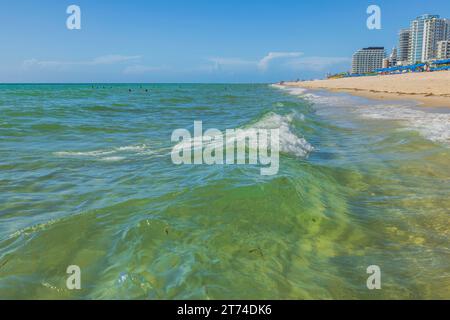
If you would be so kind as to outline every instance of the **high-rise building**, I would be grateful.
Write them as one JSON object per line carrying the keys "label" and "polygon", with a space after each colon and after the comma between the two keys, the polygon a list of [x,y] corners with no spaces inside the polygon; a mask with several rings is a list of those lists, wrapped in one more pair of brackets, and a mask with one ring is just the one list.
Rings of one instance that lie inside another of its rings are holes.
{"label": "high-rise building", "polygon": [[449,19],[445,19],[446,21],[446,36],[444,40],[450,40],[450,21]]}
{"label": "high-rise building", "polygon": [[397,59],[399,63],[406,64],[409,58],[409,54],[410,42],[411,33],[410,29],[401,29],[399,33],[398,51],[398,55]]}
{"label": "high-rise building", "polygon": [[439,41],[447,40],[447,21],[444,19],[430,19],[425,21],[424,30],[424,37],[423,56],[422,61],[428,61],[436,58],[437,54],[437,46]]}
{"label": "high-rise building", "polygon": [[397,49],[395,46],[392,50],[391,55],[390,53],[389,57],[385,57],[382,62],[382,68],[386,68],[393,67],[397,65]]}
{"label": "high-rise building", "polygon": [[450,40],[446,40],[438,42],[437,55],[437,59],[450,59]]}
{"label": "high-rise building", "polygon": [[409,54],[408,59],[410,63],[413,63],[422,60],[423,42],[424,21],[427,17],[431,18],[431,16],[421,16],[411,22],[411,25],[410,29],[411,33],[410,37]]}
{"label": "high-rise building", "polygon": [[446,39],[448,35],[448,20],[439,18],[439,15],[430,15],[426,14],[418,17],[411,22],[410,34],[409,57],[408,59],[410,63],[429,61],[436,58],[437,54],[437,44],[438,42]]}
{"label": "high-rise building", "polygon": [[353,56],[352,63],[352,74],[361,74],[373,72],[376,69],[382,68],[383,64],[383,60],[386,56],[384,47],[369,47],[358,50]]}
{"label": "high-rise building", "polygon": [[398,51],[396,47],[395,46],[392,50],[391,54],[389,56],[389,67],[397,65],[398,55]]}
{"label": "high-rise building", "polygon": [[450,19],[443,19],[444,21],[444,39],[442,40],[450,40]]}

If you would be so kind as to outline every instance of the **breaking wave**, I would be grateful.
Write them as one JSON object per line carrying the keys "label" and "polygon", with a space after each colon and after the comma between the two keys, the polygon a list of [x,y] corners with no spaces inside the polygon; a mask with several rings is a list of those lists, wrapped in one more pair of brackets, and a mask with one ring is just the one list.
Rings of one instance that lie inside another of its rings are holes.
{"label": "breaking wave", "polygon": [[[228,133],[226,135],[225,141],[213,135],[209,141],[202,141],[201,147],[207,147],[211,148],[218,147],[222,147],[225,142],[227,146],[234,143],[234,141],[240,142],[245,139],[253,133],[252,130],[263,129],[268,130],[275,129],[279,129],[279,135],[280,151],[287,154],[302,158],[306,157],[306,156],[315,149],[305,138],[299,136],[294,133],[293,124],[294,120],[300,121],[304,121],[304,115],[299,113],[293,112],[286,115],[280,115],[271,111],[255,122],[240,128],[239,135],[236,130],[232,134]],[[179,150],[193,146],[194,150],[200,147],[199,141],[192,137],[191,139],[185,140],[176,145],[174,149]],[[259,146],[251,145],[248,147],[255,149]]]}
{"label": "breaking wave", "polygon": [[328,108],[348,108],[349,113],[356,113],[359,117],[369,119],[391,120],[398,121],[408,129],[417,131],[425,138],[433,142],[443,143],[447,145],[450,144],[450,113],[441,110],[431,111],[424,108],[420,111],[414,102],[409,103],[404,101],[400,102],[385,101],[387,103],[381,103],[378,101],[374,101],[359,97],[355,97],[348,94],[334,94],[329,92],[311,91],[303,88],[289,87],[285,87],[277,85],[272,85],[291,94],[299,96],[317,105]]}

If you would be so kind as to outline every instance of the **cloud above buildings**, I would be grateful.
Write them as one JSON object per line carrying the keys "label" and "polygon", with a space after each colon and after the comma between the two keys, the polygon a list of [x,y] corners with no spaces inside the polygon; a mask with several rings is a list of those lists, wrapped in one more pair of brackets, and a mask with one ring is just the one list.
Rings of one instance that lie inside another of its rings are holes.
{"label": "cloud above buildings", "polygon": [[[49,60],[29,59],[22,62],[21,70],[29,74],[39,74],[40,70],[46,70],[47,74],[54,72],[77,72],[77,74],[94,71],[96,67],[109,66],[113,73],[135,79],[143,79],[149,76],[176,79],[190,77],[212,76],[216,77],[246,75],[248,79],[260,77],[280,76],[282,74],[290,75],[294,72],[304,71],[309,72],[323,72],[350,62],[350,58],[334,57],[306,56],[300,51],[271,51],[260,58],[224,57],[214,57],[204,60],[197,65],[183,63],[179,61],[172,65],[159,65],[154,62],[150,64],[145,64],[145,57],[140,55],[127,55],[113,54],[101,56],[85,60]],[[97,71],[104,72],[104,68]]]}
{"label": "cloud above buildings", "polygon": [[285,65],[290,68],[301,71],[301,70],[306,71],[322,71],[333,66],[340,64],[348,64],[351,62],[351,58],[343,57],[321,57],[314,56],[310,57],[303,57],[298,59],[294,59],[287,61]]}
{"label": "cloud above buildings", "polygon": [[266,71],[274,60],[281,59],[287,59],[292,58],[299,57],[304,54],[300,52],[270,52],[262,58],[258,60],[251,60],[239,58],[233,57],[235,58],[219,57],[209,58],[208,61],[213,62],[213,70],[221,70],[227,68],[237,69],[248,68],[252,68],[257,69],[261,71]]}
{"label": "cloud above buildings", "polygon": [[280,59],[294,58],[302,56],[304,54],[301,52],[270,52],[258,62],[258,68],[261,70],[265,71],[273,60]]}
{"label": "cloud above buildings", "polygon": [[219,57],[215,57],[213,58],[209,58],[208,60],[213,63],[213,69],[218,70],[223,68],[221,67],[254,67],[256,64],[256,62],[251,60],[247,60],[239,58],[229,58]]}
{"label": "cloud above buildings", "polygon": [[[337,64],[349,63],[352,59],[344,57],[336,57],[304,56],[304,53],[300,52],[270,52],[259,60],[249,60],[238,58],[232,58],[218,57],[207,59],[214,64],[212,68],[214,70],[231,70],[235,71],[249,69],[253,69],[254,71],[265,72],[274,67],[283,68],[289,68],[297,71],[301,70],[310,71],[322,71]],[[276,61],[283,63],[275,64]]]}

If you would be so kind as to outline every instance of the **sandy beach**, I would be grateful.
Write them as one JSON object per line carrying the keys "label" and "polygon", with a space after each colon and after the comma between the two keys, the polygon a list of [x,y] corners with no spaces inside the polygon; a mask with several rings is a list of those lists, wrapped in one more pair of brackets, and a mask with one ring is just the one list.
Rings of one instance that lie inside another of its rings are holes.
{"label": "sandy beach", "polygon": [[422,73],[413,73],[394,75],[374,76],[325,80],[321,80],[297,82],[285,82],[284,85],[289,86],[296,86],[311,89],[325,89],[338,92],[345,92],[364,97],[376,99],[398,100],[415,100],[426,106],[441,107],[450,107],[450,71],[442,71],[444,72]]}

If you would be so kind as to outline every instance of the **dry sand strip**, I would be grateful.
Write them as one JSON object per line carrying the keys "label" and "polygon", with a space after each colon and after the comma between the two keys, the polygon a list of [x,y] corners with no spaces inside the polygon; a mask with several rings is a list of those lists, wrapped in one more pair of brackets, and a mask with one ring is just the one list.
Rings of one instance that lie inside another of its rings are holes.
{"label": "dry sand strip", "polygon": [[450,107],[450,71],[442,71],[440,72],[412,73],[394,75],[374,76],[361,77],[297,82],[285,82],[284,85],[289,86],[296,86],[309,89],[325,89],[338,92],[345,92],[364,97],[376,99],[394,100],[415,100],[421,102],[424,106],[443,107]]}

